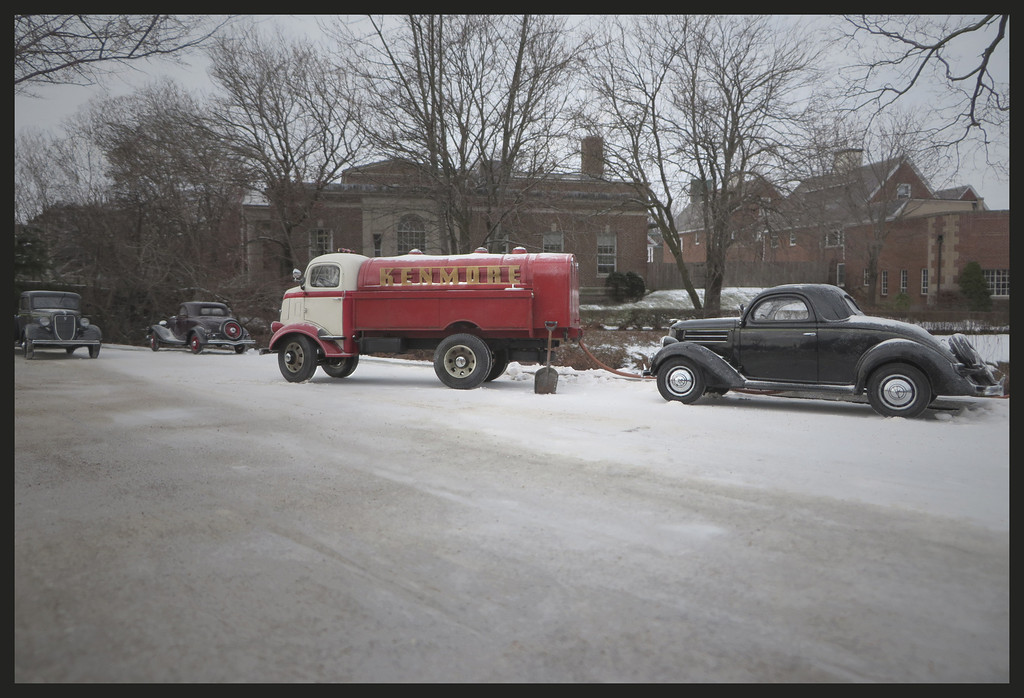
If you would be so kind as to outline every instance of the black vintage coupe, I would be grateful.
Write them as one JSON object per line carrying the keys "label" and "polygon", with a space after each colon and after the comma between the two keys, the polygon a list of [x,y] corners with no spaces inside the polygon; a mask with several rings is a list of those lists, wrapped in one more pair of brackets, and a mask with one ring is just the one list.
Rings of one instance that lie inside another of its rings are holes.
{"label": "black vintage coupe", "polygon": [[995,378],[993,367],[984,362],[964,335],[957,333],[944,342],[922,328],[913,324],[865,315],[848,293],[836,286],[821,284],[775,286],[757,295],[739,317],[687,320],[674,323],[645,375],[656,377],[659,391],[666,400],[693,403],[705,394],[723,394],[732,389],[798,396],[825,396],[855,400],[865,395],[875,411],[884,416],[919,417],[937,396],[1002,396],[1004,382]]}
{"label": "black vintage coupe", "polygon": [[185,302],[180,304],[178,314],[149,327],[148,341],[152,350],[156,351],[165,346],[172,347],[188,347],[194,354],[199,354],[207,347],[226,349],[242,354],[256,342],[234,316],[226,304],[215,302]]}

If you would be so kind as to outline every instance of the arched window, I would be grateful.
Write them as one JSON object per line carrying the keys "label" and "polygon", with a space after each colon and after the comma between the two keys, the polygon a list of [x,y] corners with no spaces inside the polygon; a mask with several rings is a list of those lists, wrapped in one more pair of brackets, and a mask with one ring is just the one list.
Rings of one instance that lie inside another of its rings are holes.
{"label": "arched window", "polygon": [[397,227],[397,254],[406,254],[414,249],[426,252],[426,230],[424,222],[422,218],[416,215],[406,215],[401,218]]}

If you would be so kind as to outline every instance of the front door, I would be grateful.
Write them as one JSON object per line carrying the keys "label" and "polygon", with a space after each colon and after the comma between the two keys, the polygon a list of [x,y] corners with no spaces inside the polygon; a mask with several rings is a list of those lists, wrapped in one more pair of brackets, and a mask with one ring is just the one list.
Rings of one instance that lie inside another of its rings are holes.
{"label": "front door", "polygon": [[774,296],[764,299],[751,309],[744,326],[738,330],[738,358],[744,375],[749,378],[761,380],[816,382],[818,378],[818,342],[816,317],[806,301],[800,296]]}
{"label": "front door", "polygon": [[344,335],[343,314],[344,287],[343,282],[343,270],[339,264],[331,262],[314,265],[308,270],[305,289],[303,320],[321,326],[330,336],[340,336]]}

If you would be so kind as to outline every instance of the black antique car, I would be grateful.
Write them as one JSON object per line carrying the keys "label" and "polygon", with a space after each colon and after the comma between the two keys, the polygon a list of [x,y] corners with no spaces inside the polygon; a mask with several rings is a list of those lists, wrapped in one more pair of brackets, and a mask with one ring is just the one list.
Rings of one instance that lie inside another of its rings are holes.
{"label": "black antique car", "polygon": [[824,396],[855,400],[864,396],[877,413],[886,416],[918,417],[938,396],[1002,396],[1003,386],[964,335],[957,333],[944,342],[917,325],[865,315],[850,296],[840,287],[822,284],[776,286],[757,295],[739,317],[687,320],[674,323],[645,375],[656,377],[659,391],[666,400],[693,403],[705,394],[724,394],[731,389],[797,396]]}
{"label": "black antique car", "polygon": [[195,354],[201,353],[206,347],[228,349],[241,354],[256,343],[247,331],[232,314],[227,305],[216,302],[185,302],[180,304],[178,314],[156,324],[150,326],[148,339],[151,350],[156,351],[164,346],[173,347],[187,347]]}
{"label": "black antique car", "polygon": [[22,292],[19,302],[19,311],[15,318],[15,344],[23,346],[26,360],[34,358],[35,348],[63,348],[70,356],[78,347],[87,347],[90,358],[98,358],[101,348],[102,334],[99,328],[91,324],[90,320],[81,314],[81,298],[79,294],[68,292],[38,290]]}

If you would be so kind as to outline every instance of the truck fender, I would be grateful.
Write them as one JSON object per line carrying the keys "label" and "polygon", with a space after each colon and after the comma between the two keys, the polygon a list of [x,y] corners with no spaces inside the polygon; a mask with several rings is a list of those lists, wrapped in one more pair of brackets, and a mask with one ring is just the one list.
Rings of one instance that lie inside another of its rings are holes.
{"label": "truck fender", "polygon": [[871,375],[878,367],[886,363],[897,362],[910,364],[921,370],[928,378],[934,394],[950,394],[950,379],[955,385],[961,381],[949,359],[937,351],[920,343],[898,338],[883,341],[867,350],[859,360],[856,369],[855,393],[862,393]]}
{"label": "truck fender", "polygon": [[324,356],[336,358],[354,355],[344,353],[337,341],[322,339],[321,334],[325,331],[316,325],[309,323],[293,323],[281,327],[272,335],[267,351],[272,352],[279,351],[281,340],[287,336],[294,334],[302,334],[307,336],[315,342]]}
{"label": "truck fender", "polygon": [[709,387],[732,388],[741,388],[744,384],[744,379],[741,374],[722,357],[702,345],[684,341],[680,341],[665,345],[653,358],[650,371],[650,375],[656,375],[661,365],[669,358],[680,356],[690,359],[700,366],[705,374],[705,380]]}
{"label": "truck fender", "polygon": [[184,345],[185,342],[176,338],[166,326],[159,324],[155,324],[150,327],[151,332],[162,344],[177,345]]}

